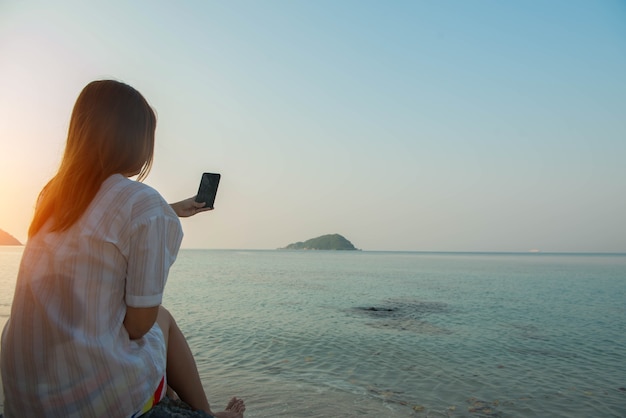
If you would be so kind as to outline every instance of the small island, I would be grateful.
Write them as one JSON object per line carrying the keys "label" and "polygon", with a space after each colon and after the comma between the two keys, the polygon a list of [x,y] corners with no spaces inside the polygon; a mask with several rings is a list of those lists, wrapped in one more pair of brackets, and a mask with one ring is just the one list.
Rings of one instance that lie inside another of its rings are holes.
{"label": "small island", "polygon": [[328,234],[302,242],[298,242],[290,244],[283,248],[279,248],[282,250],[343,250],[352,251],[359,250],[348,240],[340,234]]}
{"label": "small island", "polygon": [[18,246],[22,245],[17,239],[8,233],[1,229],[0,230],[0,245],[7,245]]}

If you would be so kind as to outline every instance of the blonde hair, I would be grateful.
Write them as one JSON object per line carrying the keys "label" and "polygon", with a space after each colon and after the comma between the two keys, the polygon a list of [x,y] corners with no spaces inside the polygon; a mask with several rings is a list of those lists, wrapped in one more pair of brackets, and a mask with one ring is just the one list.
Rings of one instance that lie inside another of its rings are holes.
{"label": "blonde hair", "polygon": [[57,173],[41,191],[34,217],[29,229],[29,237],[33,236],[52,218],[51,231],[63,231],[72,226],[83,214],[97,193],[102,183],[112,174],[137,175],[140,182],[148,175],[153,161],[156,115],[143,96],[131,86],[112,80],[102,80],[89,83],[82,91],[77,99],[72,112],[64,155]]}

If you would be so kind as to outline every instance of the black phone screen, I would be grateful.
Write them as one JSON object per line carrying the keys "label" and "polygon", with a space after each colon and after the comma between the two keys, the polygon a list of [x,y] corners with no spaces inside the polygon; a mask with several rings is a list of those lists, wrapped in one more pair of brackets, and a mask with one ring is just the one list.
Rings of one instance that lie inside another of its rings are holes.
{"label": "black phone screen", "polygon": [[205,207],[213,208],[221,176],[220,174],[214,173],[203,173],[196,198],[195,199],[196,202],[205,202]]}

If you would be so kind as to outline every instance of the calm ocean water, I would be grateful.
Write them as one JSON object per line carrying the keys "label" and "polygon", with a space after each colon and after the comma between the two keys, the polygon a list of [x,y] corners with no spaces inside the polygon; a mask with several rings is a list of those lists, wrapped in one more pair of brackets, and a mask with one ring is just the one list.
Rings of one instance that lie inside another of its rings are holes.
{"label": "calm ocean water", "polygon": [[[164,303],[176,317],[195,354],[209,400],[217,408],[235,394],[246,398],[248,417],[626,417],[626,255],[474,254],[450,253],[182,250],[171,272]],[[0,248],[0,326],[7,320],[21,251],[19,247]]]}

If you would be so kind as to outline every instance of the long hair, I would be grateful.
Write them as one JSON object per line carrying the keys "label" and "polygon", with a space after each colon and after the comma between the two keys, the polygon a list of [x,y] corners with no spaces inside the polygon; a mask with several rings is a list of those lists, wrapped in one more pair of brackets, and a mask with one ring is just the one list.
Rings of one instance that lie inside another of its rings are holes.
{"label": "long hair", "polygon": [[72,112],[64,155],[58,172],[41,191],[34,217],[29,229],[29,237],[33,236],[51,219],[50,231],[64,231],[73,225],[83,214],[97,193],[101,185],[110,175],[118,173],[128,176],[138,175],[138,181],[143,180],[149,172],[153,159],[156,118],[155,113],[141,94],[130,86],[120,82],[108,80],[90,82],[82,91],[77,99]]}

